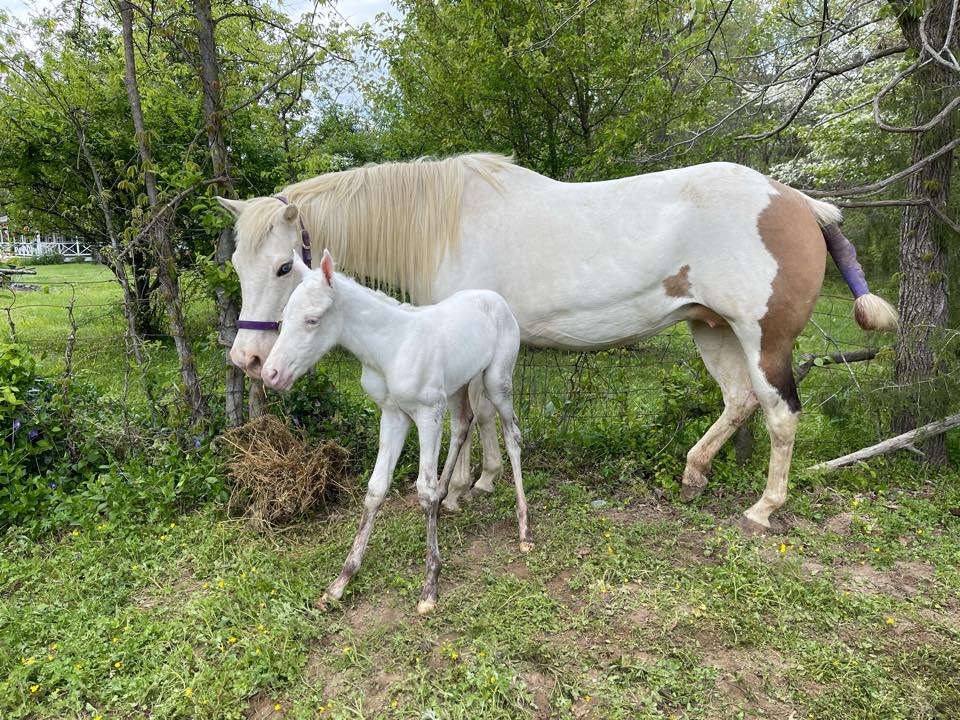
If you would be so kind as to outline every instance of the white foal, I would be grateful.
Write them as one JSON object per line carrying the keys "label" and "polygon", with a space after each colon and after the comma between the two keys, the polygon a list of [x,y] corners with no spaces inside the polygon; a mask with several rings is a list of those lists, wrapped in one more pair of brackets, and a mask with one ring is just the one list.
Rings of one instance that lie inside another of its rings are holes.
{"label": "white foal", "polygon": [[[383,296],[334,271],[331,255],[325,250],[319,269],[312,271],[294,254],[293,268],[302,278],[284,309],[279,336],[262,368],[261,378],[270,388],[286,390],[336,344],[344,347],[362,362],[361,386],[381,408],[379,451],[369,483],[360,524],[351,550],[338,578],[329,586],[324,597],[338,601],[362,561],[376,515],[387,493],[411,421],[416,425],[421,448],[417,492],[427,523],[426,581],[417,608],[422,615],[435,608],[440,561],[437,537],[437,513],[473,418],[468,392],[469,381],[481,375],[484,393],[499,413],[516,488],[521,551],[527,552],[532,546],[520,465],[520,432],[515,420],[512,396],[512,378],[521,335],[516,321],[504,299],[490,290],[459,291],[437,305],[415,307],[383,302]],[[451,434],[448,454],[439,481],[436,473],[446,405],[451,408]]]}

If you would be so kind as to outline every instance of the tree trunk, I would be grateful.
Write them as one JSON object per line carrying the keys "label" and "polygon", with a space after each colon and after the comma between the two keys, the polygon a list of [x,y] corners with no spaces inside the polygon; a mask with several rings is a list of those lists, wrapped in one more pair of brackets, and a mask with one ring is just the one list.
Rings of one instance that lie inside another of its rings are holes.
{"label": "tree trunk", "polygon": [[[167,230],[169,225],[165,219],[158,219],[150,230],[154,250],[157,254],[157,271],[165,307],[179,360],[184,398],[191,412],[191,421],[196,422],[206,413],[192,346],[186,336],[174,253]],[[137,80],[133,30],[133,7],[129,0],[119,0],[118,7],[122,22],[125,68],[125,84],[129,100],[140,157],[143,165],[146,191],[153,215],[167,211],[160,204],[141,104],[140,94]]]}
{"label": "tree trunk", "polygon": [[[901,224],[899,254],[901,279],[899,300],[900,328],[896,350],[895,371],[897,384],[911,389],[909,402],[895,413],[892,424],[894,433],[903,433],[929,420],[934,409],[929,407],[933,386],[929,381],[939,373],[934,344],[938,335],[948,322],[949,294],[947,231],[928,205],[912,205],[904,207]],[[921,125],[936,115],[957,93],[957,74],[936,62],[930,62],[912,75],[916,125]],[[946,153],[909,177],[907,184],[907,197],[923,199],[936,207],[945,208],[949,199],[953,154]],[[955,138],[957,125],[955,112],[926,132],[914,134],[911,159],[913,163],[920,161]],[[931,44],[938,49],[942,46],[949,22],[952,3],[948,0],[939,0],[929,5],[925,29]],[[906,7],[894,2],[899,11],[898,20],[907,41],[923,57],[928,57],[922,46],[919,19],[911,14],[913,5]],[[940,466],[946,462],[945,438],[941,435],[927,441],[923,449],[929,463]],[[957,53],[959,35],[955,31],[952,46]]]}
{"label": "tree trunk", "polygon": [[[195,0],[194,7],[198,25],[199,75],[203,92],[204,119],[214,176],[218,178],[218,190],[221,195],[230,198],[237,198],[230,172],[230,163],[223,131],[223,110],[215,32],[216,28],[212,15],[210,0]],[[225,350],[226,367],[225,376],[225,412],[229,425],[240,425],[243,421],[244,373],[230,362]],[[219,321],[218,342],[227,349],[232,345],[236,335],[236,324],[240,309],[238,304],[223,287],[217,287],[216,292]],[[226,227],[221,232],[216,248],[215,259],[222,270],[235,250],[233,227]],[[251,392],[251,416],[256,417],[252,401],[256,387]]]}

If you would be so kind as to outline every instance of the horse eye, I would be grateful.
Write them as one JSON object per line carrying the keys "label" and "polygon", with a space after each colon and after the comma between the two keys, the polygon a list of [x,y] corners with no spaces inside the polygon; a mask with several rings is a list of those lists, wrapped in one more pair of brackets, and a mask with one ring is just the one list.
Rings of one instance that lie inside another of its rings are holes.
{"label": "horse eye", "polygon": [[284,276],[290,272],[292,268],[292,262],[286,262],[280,266],[276,273],[278,277]]}
{"label": "horse eye", "polygon": [[305,318],[305,324],[309,326],[314,326],[318,324],[319,320],[317,317],[310,316]]}

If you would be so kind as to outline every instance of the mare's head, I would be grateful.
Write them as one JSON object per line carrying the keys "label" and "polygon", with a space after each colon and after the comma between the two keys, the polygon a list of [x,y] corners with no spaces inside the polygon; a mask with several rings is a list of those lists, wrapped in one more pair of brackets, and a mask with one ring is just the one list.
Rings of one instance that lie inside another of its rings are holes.
{"label": "mare's head", "polygon": [[310,271],[296,252],[291,256],[292,272],[301,282],[294,290],[284,308],[279,334],[261,370],[262,380],[267,386],[277,390],[288,390],[297,379],[313,367],[338,341],[343,322],[337,299],[336,281],[333,272],[333,259],[326,249],[318,269]]}
{"label": "mare's head", "polygon": [[300,275],[293,272],[292,256],[299,253],[302,246],[298,207],[272,197],[255,198],[247,201],[217,198],[221,205],[235,220],[236,250],[231,259],[240,281],[242,306],[239,320],[263,323],[266,329],[239,329],[230,352],[230,360],[252,378],[260,378],[263,363],[269,354],[277,337],[277,330],[268,328],[279,320],[285,304],[300,280]]}

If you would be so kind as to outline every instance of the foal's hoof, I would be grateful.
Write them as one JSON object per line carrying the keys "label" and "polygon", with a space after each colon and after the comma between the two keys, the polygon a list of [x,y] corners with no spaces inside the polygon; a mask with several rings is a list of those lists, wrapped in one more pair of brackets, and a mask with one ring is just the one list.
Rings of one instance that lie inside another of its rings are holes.
{"label": "foal's hoof", "polygon": [[706,487],[707,483],[707,478],[703,473],[689,466],[684,471],[681,488],[681,499],[686,502],[692,501],[701,495]]}
{"label": "foal's hoof", "polygon": [[422,599],[418,601],[417,608],[417,613],[422,616],[430,614],[433,612],[436,606],[436,600]]}
{"label": "foal's hoof", "polygon": [[750,536],[764,535],[770,532],[769,524],[764,525],[744,515],[740,517],[736,524],[743,534]]}
{"label": "foal's hoof", "polygon": [[534,543],[531,541],[520,541],[519,545],[519,549],[520,553],[525,555],[530,553],[534,547]]}

